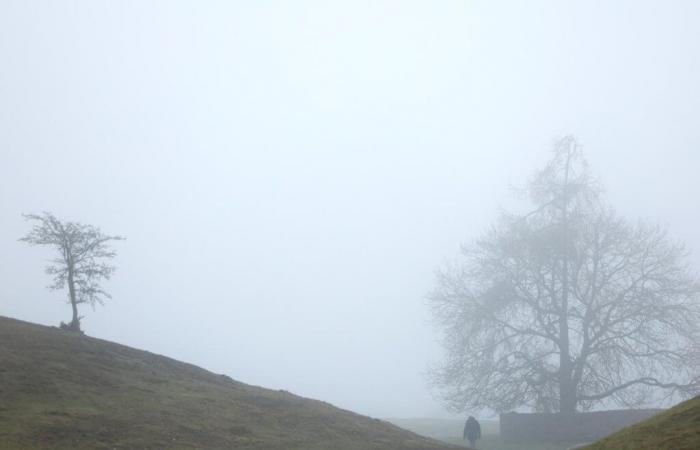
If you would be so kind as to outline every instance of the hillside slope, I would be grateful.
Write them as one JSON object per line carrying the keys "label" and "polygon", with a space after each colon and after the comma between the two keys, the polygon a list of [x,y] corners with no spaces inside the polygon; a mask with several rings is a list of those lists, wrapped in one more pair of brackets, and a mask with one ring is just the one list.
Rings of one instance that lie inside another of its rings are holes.
{"label": "hillside slope", "polygon": [[583,449],[584,450],[700,450],[700,396],[678,405],[647,420],[623,429]]}
{"label": "hillside slope", "polygon": [[57,329],[0,317],[0,449],[36,449],[253,449],[414,450],[446,450],[454,448],[419,436],[382,421],[372,419],[336,408],[326,403],[303,398],[283,391],[275,391],[247,385],[182,362],[98,339],[77,335]]}

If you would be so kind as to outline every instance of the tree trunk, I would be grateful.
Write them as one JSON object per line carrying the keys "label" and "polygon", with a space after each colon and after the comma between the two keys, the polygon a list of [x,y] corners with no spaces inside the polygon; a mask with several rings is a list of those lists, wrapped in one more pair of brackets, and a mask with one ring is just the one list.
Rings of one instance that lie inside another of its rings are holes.
{"label": "tree trunk", "polygon": [[570,355],[570,347],[568,313],[569,279],[569,229],[568,222],[569,190],[569,173],[572,147],[568,149],[563,190],[562,223],[562,282],[561,307],[559,321],[560,354],[559,367],[559,410],[563,413],[575,412],[576,406],[576,388],[573,384],[573,370]]}
{"label": "tree trunk", "polygon": [[576,392],[576,387],[574,383],[570,378],[566,380],[564,372],[560,373],[560,409],[559,407],[560,413],[572,413],[576,412],[577,399]]}
{"label": "tree trunk", "polygon": [[72,308],[72,320],[69,326],[76,331],[80,331],[80,320],[78,316],[77,302],[73,274],[73,269],[72,262],[69,262],[68,267],[68,285],[69,291],[70,301]]}

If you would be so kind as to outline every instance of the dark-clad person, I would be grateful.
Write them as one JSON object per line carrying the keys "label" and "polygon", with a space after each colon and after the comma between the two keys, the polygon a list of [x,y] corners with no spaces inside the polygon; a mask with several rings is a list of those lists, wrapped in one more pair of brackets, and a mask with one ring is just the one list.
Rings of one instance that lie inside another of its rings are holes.
{"label": "dark-clad person", "polygon": [[465,424],[463,434],[463,439],[468,440],[471,447],[475,447],[475,443],[481,436],[481,430],[479,422],[472,416],[469,416]]}

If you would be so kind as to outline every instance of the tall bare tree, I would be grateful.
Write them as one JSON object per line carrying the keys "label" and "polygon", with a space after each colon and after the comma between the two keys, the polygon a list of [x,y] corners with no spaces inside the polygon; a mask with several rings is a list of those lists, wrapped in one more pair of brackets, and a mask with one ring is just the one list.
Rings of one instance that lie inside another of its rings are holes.
{"label": "tall bare tree", "polygon": [[86,303],[92,306],[103,303],[103,298],[112,298],[100,285],[101,280],[108,280],[116,269],[105,261],[117,255],[109,246],[110,241],[124,240],[124,237],[104,235],[97,227],[74,222],[62,222],[51,213],[45,212],[41,215],[29,214],[23,216],[34,224],[30,232],[20,240],[33,245],[46,245],[54,247],[58,254],[46,268],[46,273],[53,276],[53,282],[48,288],[55,290],[68,289],[68,301],[72,308],[72,320],[67,326],[70,330],[80,331],[80,322],[81,318],[78,314],[78,305]]}
{"label": "tall bare tree", "polygon": [[603,401],[628,406],[644,404],[656,390],[666,395],[697,393],[700,386],[697,370],[698,346],[700,342],[700,284],[689,268],[685,246],[670,240],[664,228],[640,223],[632,225],[603,203],[600,188],[592,178],[574,137],[566,137],[558,142],[549,165],[537,173],[525,190],[534,207],[528,214],[503,214],[490,231],[462,250],[462,258],[437,273],[437,285],[430,298],[433,315],[442,332],[445,359],[433,372],[433,381],[447,405],[457,411],[487,408],[501,412],[524,406],[545,412],[586,410]]}

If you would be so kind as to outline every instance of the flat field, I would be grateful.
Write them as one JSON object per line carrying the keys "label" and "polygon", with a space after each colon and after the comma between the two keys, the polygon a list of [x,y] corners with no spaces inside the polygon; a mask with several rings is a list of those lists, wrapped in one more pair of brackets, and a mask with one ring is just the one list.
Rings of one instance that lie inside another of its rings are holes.
{"label": "flat field", "polygon": [[[427,436],[452,444],[466,447],[468,443],[462,440],[462,432],[465,420],[459,419],[410,418],[406,419],[386,419],[396,425],[422,435]],[[499,425],[497,420],[480,420],[483,436],[476,444],[477,450],[565,450],[578,443],[574,442],[556,443],[528,442],[507,443],[501,441],[499,434]]]}

